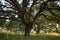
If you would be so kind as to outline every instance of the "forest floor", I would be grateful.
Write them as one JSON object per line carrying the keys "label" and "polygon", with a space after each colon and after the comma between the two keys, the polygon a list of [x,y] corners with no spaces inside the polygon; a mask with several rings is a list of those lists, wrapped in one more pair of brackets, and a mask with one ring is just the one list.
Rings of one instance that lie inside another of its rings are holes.
{"label": "forest floor", "polygon": [[34,34],[32,33],[30,37],[24,37],[23,35],[17,34],[13,32],[8,32],[6,33],[0,33],[0,40],[60,40],[60,34],[56,33],[51,33],[43,34],[45,33],[39,34]]}

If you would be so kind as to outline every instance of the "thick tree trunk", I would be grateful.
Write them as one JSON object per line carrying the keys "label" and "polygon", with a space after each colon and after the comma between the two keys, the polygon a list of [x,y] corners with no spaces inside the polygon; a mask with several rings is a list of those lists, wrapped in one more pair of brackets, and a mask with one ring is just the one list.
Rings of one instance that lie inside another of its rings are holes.
{"label": "thick tree trunk", "polygon": [[34,25],[29,24],[25,24],[25,32],[24,36],[30,36],[30,32],[33,26]]}

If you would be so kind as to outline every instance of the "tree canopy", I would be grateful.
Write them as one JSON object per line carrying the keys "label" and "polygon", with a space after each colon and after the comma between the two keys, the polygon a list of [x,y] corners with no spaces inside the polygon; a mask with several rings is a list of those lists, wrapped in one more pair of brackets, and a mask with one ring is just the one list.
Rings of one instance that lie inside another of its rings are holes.
{"label": "tree canopy", "polygon": [[[26,27],[25,28],[25,35],[29,35],[30,32],[33,26],[36,22],[38,19],[38,18],[42,20],[39,20],[41,24],[44,19],[45,22],[45,18],[47,22],[47,20],[52,21],[56,23],[60,24],[60,0],[2,0],[4,1],[0,1],[0,19],[5,19],[3,20],[9,19],[11,21],[9,22],[15,21],[19,21],[23,23]],[[37,23],[38,23],[38,22],[37,21]],[[44,23],[44,22],[43,21],[43,23]]]}

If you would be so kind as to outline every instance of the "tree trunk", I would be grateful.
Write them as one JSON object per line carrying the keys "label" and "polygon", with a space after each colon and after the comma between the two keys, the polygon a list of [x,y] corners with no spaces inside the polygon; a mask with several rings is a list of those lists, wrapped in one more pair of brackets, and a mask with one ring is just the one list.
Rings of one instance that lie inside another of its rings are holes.
{"label": "tree trunk", "polygon": [[37,28],[36,33],[38,34],[42,28],[40,25],[37,25]]}
{"label": "tree trunk", "polygon": [[30,36],[30,32],[33,26],[34,25],[29,24],[25,24],[25,32],[24,36]]}

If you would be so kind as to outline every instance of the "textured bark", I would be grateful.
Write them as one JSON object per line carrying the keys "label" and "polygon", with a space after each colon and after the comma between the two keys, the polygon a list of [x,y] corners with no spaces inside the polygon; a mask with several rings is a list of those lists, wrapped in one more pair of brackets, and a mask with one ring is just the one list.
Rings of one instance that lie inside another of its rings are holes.
{"label": "textured bark", "polygon": [[30,36],[30,32],[33,26],[32,24],[25,24],[25,32],[24,36]]}

